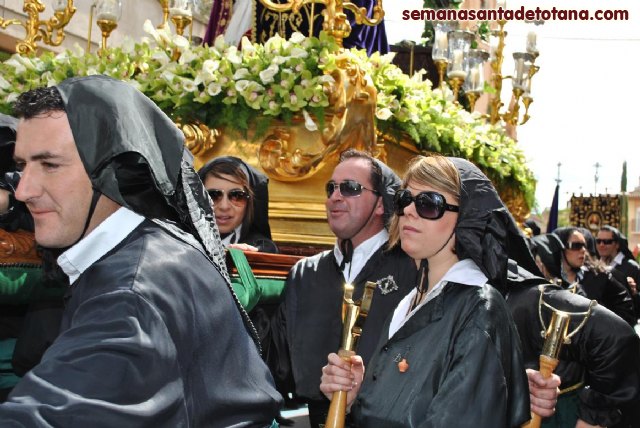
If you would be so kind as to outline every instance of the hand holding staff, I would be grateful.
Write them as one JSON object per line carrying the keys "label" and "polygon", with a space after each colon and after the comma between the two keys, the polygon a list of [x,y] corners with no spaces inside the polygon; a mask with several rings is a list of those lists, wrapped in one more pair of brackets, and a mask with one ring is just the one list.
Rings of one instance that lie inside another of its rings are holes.
{"label": "hand holding staff", "polygon": [[[338,351],[338,355],[347,362],[350,362],[351,356],[355,355],[358,340],[362,333],[362,329],[371,304],[376,285],[374,282],[367,282],[363,294],[362,299],[354,302],[352,298],[354,288],[352,284],[345,284],[345,289],[343,301],[343,328],[341,349]],[[329,411],[325,425],[325,428],[343,428],[345,420],[347,401],[347,391],[336,391],[333,394]]]}

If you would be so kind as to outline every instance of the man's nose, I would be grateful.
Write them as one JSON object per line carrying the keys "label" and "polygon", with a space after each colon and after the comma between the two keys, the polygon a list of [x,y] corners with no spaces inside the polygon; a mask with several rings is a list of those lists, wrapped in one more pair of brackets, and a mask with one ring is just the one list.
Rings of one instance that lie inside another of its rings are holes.
{"label": "man's nose", "polygon": [[40,195],[42,188],[37,182],[34,177],[33,173],[29,167],[25,167],[21,174],[20,180],[16,189],[15,194],[16,199],[23,202],[27,202],[31,199]]}

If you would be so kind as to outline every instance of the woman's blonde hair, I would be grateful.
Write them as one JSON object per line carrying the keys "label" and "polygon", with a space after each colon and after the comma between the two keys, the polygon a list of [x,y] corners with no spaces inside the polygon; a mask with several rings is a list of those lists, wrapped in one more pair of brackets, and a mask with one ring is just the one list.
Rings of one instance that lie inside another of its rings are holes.
{"label": "woman's blonde hair", "polygon": [[[412,159],[404,176],[401,188],[406,189],[409,183],[431,187],[439,191],[448,193],[454,196],[456,201],[446,201],[451,204],[457,204],[460,198],[461,186],[460,176],[458,170],[452,162],[447,158],[440,155],[435,154],[426,156],[418,156]],[[397,245],[400,241],[399,230],[399,216],[394,213],[391,219],[389,230],[389,247],[391,248]]]}

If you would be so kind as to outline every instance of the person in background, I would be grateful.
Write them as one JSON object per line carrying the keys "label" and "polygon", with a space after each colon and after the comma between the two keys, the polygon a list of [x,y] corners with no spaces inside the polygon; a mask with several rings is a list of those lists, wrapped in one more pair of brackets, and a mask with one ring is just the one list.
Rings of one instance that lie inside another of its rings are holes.
{"label": "person in background", "polygon": [[[522,341],[525,363],[528,368],[537,368],[545,340],[540,333],[549,323],[551,313],[548,307],[540,304],[541,292],[544,302],[558,310],[570,313],[583,313],[571,317],[569,332],[578,331],[562,347],[558,366],[555,371],[562,381],[555,415],[543,421],[543,428],[605,427],[626,426],[623,421],[630,415],[627,409],[640,400],[640,339],[626,322],[602,305],[594,305],[585,324],[580,326],[592,301],[561,287],[561,260],[564,249],[562,242],[555,234],[543,234],[532,239],[534,252],[539,267],[545,278],[538,277],[515,265],[510,266],[509,277],[510,283],[507,301]],[[540,316],[544,317],[545,326],[540,323]]]}
{"label": "person in background", "polygon": [[584,236],[589,232],[572,227],[557,228],[553,233],[559,237],[564,247],[561,259],[561,275],[563,282],[563,287],[567,288],[575,284],[579,293],[590,299],[595,300],[615,313],[632,326],[637,323],[631,296],[626,286],[618,281],[606,268],[602,262],[591,257],[588,252],[588,239]]}
{"label": "person in background", "polygon": [[45,353],[40,363],[23,377],[0,408],[0,426],[52,427],[59,426],[130,427],[154,426],[272,427],[282,401],[260,356],[250,321],[231,290],[223,256],[224,250],[214,223],[206,220],[214,216],[204,186],[193,169],[180,129],[149,99],[127,83],[99,75],[65,80],[56,86],[21,93],[13,109],[20,119],[14,156],[22,175],[15,197],[26,204],[35,222],[35,241],[46,247],[64,249],[56,262],[70,278],[59,336]]}
{"label": "person in background", "polygon": [[412,427],[422,426],[453,427],[518,427],[530,418],[529,390],[518,337],[510,314],[500,290],[504,291],[507,284],[507,248],[514,257],[535,267],[524,239],[490,182],[478,168],[466,160],[436,156],[418,156],[409,166],[401,189],[395,195],[395,214],[390,227],[390,247],[400,246],[414,260],[419,272],[415,286],[399,303],[386,323],[365,374],[362,358],[357,356],[346,362],[333,353],[328,356],[329,364],[324,367],[320,389],[329,398],[334,391],[345,390],[357,426]]}
{"label": "person in background", "polygon": [[601,260],[608,266],[608,269],[618,281],[627,286],[632,298],[634,306],[636,318],[640,318],[640,295],[638,292],[638,286],[640,283],[640,265],[634,260],[633,255],[628,247],[628,240],[618,229],[612,226],[604,225],[598,232],[596,240],[597,250]]}
{"label": "person in background", "polygon": [[223,244],[246,250],[256,249],[262,252],[277,253],[278,249],[275,243],[271,240],[271,234],[268,215],[268,177],[254,169],[241,159],[231,156],[226,156],[213,159],[201,168],[198,173],[213,202],[213,208],[218,228],[220,232]]}

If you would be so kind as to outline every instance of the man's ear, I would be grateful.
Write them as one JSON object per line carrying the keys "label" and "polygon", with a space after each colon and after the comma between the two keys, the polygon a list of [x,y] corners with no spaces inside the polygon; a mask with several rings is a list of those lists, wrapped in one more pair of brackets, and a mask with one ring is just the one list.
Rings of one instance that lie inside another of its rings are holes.
{"label": "man's ear", "polygon": [[375,211],[375,214],[382,217],[383,215],[384,217],[384,206],[383,199],[380,195],[377,199]]}

